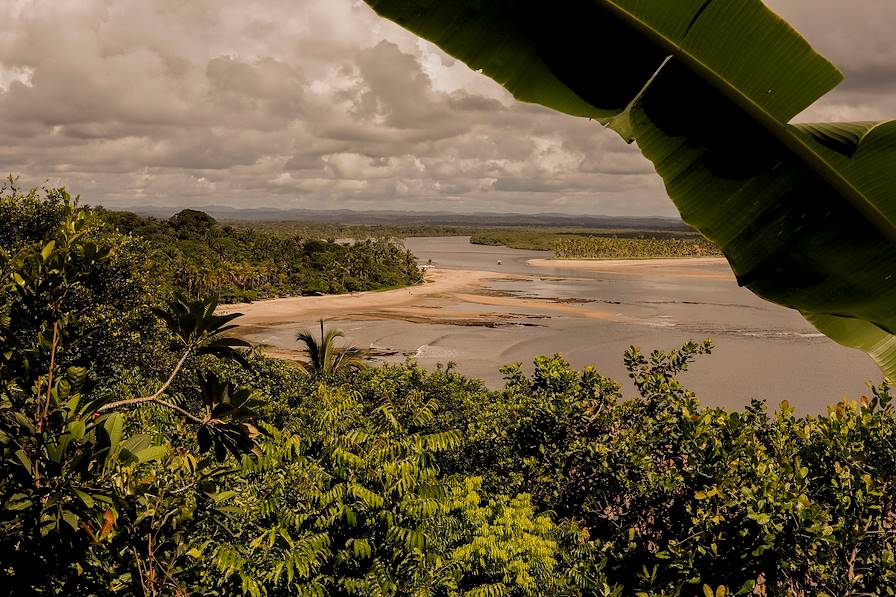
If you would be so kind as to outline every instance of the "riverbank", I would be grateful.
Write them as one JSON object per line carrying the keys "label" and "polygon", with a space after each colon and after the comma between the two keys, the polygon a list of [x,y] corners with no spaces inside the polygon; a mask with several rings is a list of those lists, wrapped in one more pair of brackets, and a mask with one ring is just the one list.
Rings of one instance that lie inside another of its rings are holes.
{"label": "riverbank", "polygon": [[528,264],[535,267],[556,267],[576,269],[588,269],[653,266],[660,267],[674,266],[683,264],[698,265],[703,266],[725,264],[726,260],[722,257],[676,257],[671,258],[605,259],[567,259],[563,258],[543,259],[527,259]]}
{"label": "riverbank", "polygon": [[531,267],[594,272],[609,272],[617,274],[635,273],[639,275],[683,277],[683,278],[694,277],[713,279],[735,280],[733,273],[726,269],[708,271],[707,268],[727,266],[727,261],[721,257],[678,257],[674,258],[612,259],[547,259],[543,258],[529,259],[526,263]]}
{"label": "riverbank", "polygon": [[289,297],[265,300],[249,303],[230,304],[219,307],[218,312],[224,314],[239,312],[243,314],[237,322],[243,330],[237,330],[237,336],[249,328],[271,324],[279,325],[302,322],[315,317],[335,317],[348,314],[388,314],[393,308],[412,309],[414,304],[428,298],[434,298],[463,291],[468,292],[481,287],[488,280],[510,279],[518,276],[497,272],[430,268],[426,273],[424,283],[387,291],[372,291],[332,295]]}

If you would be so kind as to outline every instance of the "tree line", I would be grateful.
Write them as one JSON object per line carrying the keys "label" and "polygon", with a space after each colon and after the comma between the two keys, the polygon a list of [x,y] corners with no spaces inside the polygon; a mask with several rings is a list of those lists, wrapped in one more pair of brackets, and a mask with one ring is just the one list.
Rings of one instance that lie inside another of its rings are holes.
{"label": "tree line", "polygon": [[275,234],[252,228],[221,225],[211,216],[201,211],[185,209],[166,220],[101,209],[94,210],[98,218],[123,233],[139,237],[148,243],[153,271],[172,286],[195,298],[215,294],[223,303],[242,302],[273,297],[372,290],[416,284],[422,280],[415,258],[396,238],[386,236],[346,242],[291,234]]}
{"label": "tree line", "polygon": [[625,259],[708,256],[721,255],[721,251],[715,245],[698,234],[669,230],[596,230],[577,232],[566,230],[539,230],[506,229],[502,230],[485,230],[472,233],[470,243],[520,249],[554,251],[555,257],[570,259],[600,259],[604,258]]}
{"label": "tree line", "polygon": [[603,259],[607,258],[622,259],[670,258],[708,256],[721,256],[721,251],[713,243],[697,235],[683,238],[625,238],[564,236],[557,239],[554,246],[555,256],[559,258],[572,259],[582,258],[587,259]]}

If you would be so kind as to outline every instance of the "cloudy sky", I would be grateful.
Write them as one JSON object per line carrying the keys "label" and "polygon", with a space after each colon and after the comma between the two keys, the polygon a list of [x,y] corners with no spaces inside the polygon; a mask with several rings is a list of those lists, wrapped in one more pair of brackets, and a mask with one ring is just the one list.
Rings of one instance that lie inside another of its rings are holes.
{"label": "cloudy sky", "polygon": [[[3,0],[0,4],[0,173],[18,173],[25,184],[63,184],[93,204],[182,206],[211,205],[414,210],[552,212],[671,215],[675,213],[650,165],[615,135],[594,124],[513,101],[499,86],[375,14],[358,0]],[[767,1],[847,74],[845,83],[801,116],[802,120],[864,120],[896,117],[896,9],[891,0],[771,0]]]}

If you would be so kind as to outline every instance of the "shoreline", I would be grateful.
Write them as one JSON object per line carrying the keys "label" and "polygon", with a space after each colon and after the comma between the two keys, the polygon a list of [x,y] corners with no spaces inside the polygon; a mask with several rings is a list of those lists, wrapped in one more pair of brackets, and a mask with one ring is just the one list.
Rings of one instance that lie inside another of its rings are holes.
{"label": "shoreline", "polygon": [[520,276],[504,273],[487,271],[431,268],[425,273],[425,280],[422,284],[389,290],[378,290],[330,295],[286,297],[262,300],[250,303],[237,303],[220,306],[216,311],[220,314],[243,313],[236,323],[245,329],[266,324],[282,324],[301,321],[325,312],[328,317],[345,313],[374,312],[399,307],[406,307],[425,298],[479,288],[488,280],[516,278]]}
{"label": "shoreline", "polygon": [[631,258],[627,259],[609,258],[597,258],[591,259],[577,258],[573,259],[559,258],[553,258],[549,259],[539,258],[527,260],[527,264],[534,267],[556,267],[568,269],[591,269],[595,270],[636,267],[658,267],[680,265],[694,265],[698,266],[727,264],[727,260],[723,257],[666,257],[664,258]]}
{"label": "shoreline", "polygon": [[[732,281],[736,279],[725,258],[721,257],[681,257],[679,258],[630,259],[531,259],[526,262],[529,266],[539,268],[550,268],[573,271],[601,273],[628,276],[647,276],[682,279],[689,278],[699,278],[720,281]],[[723,270],[714,270],[706,266],[724,266]]]}

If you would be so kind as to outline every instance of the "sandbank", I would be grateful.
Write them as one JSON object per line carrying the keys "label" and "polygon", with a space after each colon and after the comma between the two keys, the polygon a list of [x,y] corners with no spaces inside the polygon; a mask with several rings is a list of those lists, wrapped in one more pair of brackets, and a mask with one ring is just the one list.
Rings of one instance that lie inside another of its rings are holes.
{"label": "sandbank", "polygon": [[419,285],[384,291],[371,291],[333,295],[289,297],[265,300],[249,303],[231,304],[220,307],[217,313],[224,314],[239,312],[244,315],[237,320],[240,326],[250,327],[304,321],[325,314],[328,318],[343,314],[376,313],[398,307],[409,307],[426,298],[472,290],[481,287],[486,280],[515,278],[519,276],[503,273],[483,271],[443,269],[432,268],[425,273],[425,282]]}
{"label": "sandbank", "polygon": [[534,267],[627,274],[690,277],[731,280],[735,277],[727,268],[722,272],[705,269],[709,266],[724,266],[728,264],[724,257],[683,257],[681,258],[618,259],[529,259],[526,264]]}

